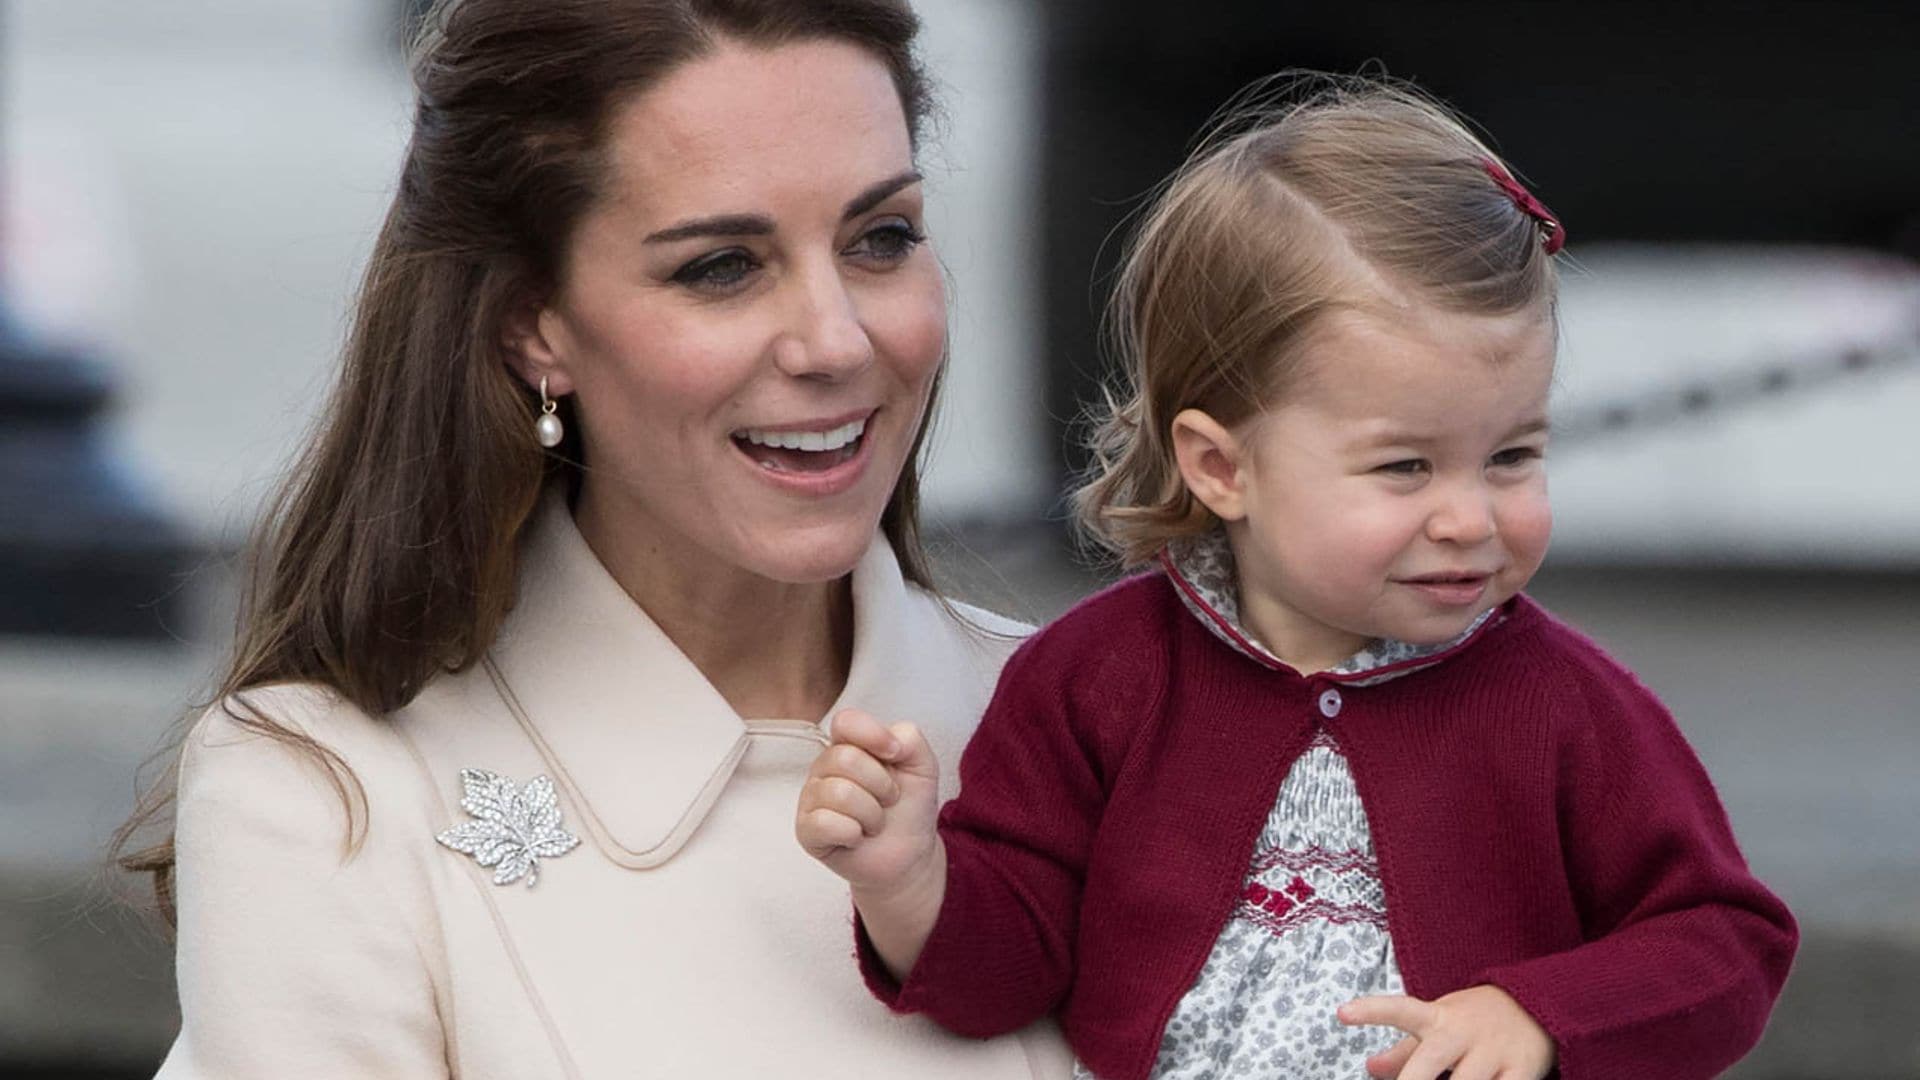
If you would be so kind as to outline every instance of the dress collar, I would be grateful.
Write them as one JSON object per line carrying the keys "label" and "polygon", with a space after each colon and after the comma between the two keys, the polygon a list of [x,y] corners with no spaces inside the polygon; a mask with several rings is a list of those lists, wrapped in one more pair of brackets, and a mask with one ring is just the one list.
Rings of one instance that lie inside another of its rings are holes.
{"label": "dress collar", "polygon": [[[754,738],[799,738],[827,745],[823,717],[765,720],[744,720],[601,564],[577,529],[563,498],[556,492],[543,499],[522,548],[517,602],[483,664],[489,679],[576,808],[583,832],[616,863],[641,870],[665,863],[683,846],[711,810]],[[854,621],[853,656],[847,683],[829,716],[850,701],[886,714],[895,698],[889,673],[901,670],[906,643],[887,629],[902,624],[908,589],[889,544],[878,534],[851,574]]]}
{"label": "dress collar", "polygon": [[[1246,657],[1276,670],[1295,671],[1258,641],[1241,622],[1238,599],[1238,577],[1233,554],[1224,529],[1217,526],[1207,532],[1171,542],[1160,554],[1160,563],[1187,609],[1215,636]],[[1376,639],[1324,674],[1328,679],[1351,685],[1372,685],[1433,666],[1461,650],[1483,630],[1504,619],[1498,607],[1482,614],[1459,635],[1448,641],[1425,646],[1386,638]]]}

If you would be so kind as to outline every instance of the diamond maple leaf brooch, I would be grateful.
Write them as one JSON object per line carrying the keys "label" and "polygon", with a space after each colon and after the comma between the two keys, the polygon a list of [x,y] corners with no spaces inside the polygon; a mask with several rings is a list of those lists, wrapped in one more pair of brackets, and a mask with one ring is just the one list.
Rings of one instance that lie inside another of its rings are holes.
{"label": "diamond maple leaf brooch", "polygon": [[461,806],[473,819],[437,835],[438,843],[471,857],[482,867],[496,868],[492,883],[506,886],[524,877],[529,888],[537,884],[539,859],[561,856],[579,844],[578,838],[561,827],[561,815],[553,782],[546,776],[536,776],[520,789],[509,779],[485,769],[462,769],[463,792]]}

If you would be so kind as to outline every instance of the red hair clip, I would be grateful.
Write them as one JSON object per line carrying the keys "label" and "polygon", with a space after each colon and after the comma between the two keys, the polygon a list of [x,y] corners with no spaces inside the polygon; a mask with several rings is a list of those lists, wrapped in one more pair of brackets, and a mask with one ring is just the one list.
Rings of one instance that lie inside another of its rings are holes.
{"label": "red hair clip", "polygon": [[1496,161],[1486,157],[1482,162],[1483,168],[1495,183],[1525,213],[1534,219],[1541,228],[1545,252],[1549,255],[1557,254],[1564,246],[1566,237],[1565,230],[1555,215]]}

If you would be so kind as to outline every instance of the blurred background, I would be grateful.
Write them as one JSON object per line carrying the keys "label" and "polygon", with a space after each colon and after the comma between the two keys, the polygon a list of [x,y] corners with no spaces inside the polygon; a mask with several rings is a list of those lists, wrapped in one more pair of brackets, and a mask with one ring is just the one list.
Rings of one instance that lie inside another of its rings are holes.
{"label": "blurred background", "polygon": [[[1764,1043],[1733,1075],[1784,1080],[1920,1078],[1920,130],[1920,4],[1901,2],[1650,3],[1368,2],[1335,5],[1129,0],[916,0],[947,117],[927,157],[934,232],[954,282],[954,363],[929,494],[946,576],[956,592],[1036,620],[1054,614],[1102,580],[1070,545],[1058,498],[1079,459],[1074,422],[1106,376],[1094,332],[1122,221],[1220,103],[1247,81],[1288,66],[1379,70],[1418,81],[1476,118],[1571,231],[1553,458],[1557,546],[1533,593],[1601,640],[1665,697],[1717,781],[1751,862],[1803,919],[1804,950]],[[133,803],[136,770],[209,683],[231,627],[235,551],[327,389],[352,287],[392,188],[411,108],[402,51],[411,0],[0,0],[0,973],[0,1076],[148,1076],[177,1024],[166,939],[116,900],[139,891],[103,872],[103,843]]]}

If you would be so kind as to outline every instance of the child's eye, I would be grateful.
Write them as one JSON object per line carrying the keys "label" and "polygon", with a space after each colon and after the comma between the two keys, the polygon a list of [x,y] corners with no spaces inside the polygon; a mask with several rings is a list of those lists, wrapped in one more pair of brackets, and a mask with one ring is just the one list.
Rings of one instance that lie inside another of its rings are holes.
{"label": "child's eye", "polygon": [[1494,466],[1504,468],[1518,467],[1541,457],[1541,451],[1534,447],[1513,447],[1496,452],[1490,460]]}
{"label": "child's eye", "polygon": [[880,225],[862,234],[848,253],[888,264],[904,261],[927,238],[908,222],[896,219]]}
{"label": "child's eye", "polygon": [[1429,463],[1423,459],[1406,459],[1381,465],[1373,469],[1377,473],[1394,476],[1404,476],[1409,477],[1422,475],[1429,470]]}
{"label": "child's eye", "polygon": [[670,280],[678,284],[709,291],[724,291],[739,285],[760,266],[760,262],[748,251],[738,248],[731,248],[699,257],[675,271]]}

